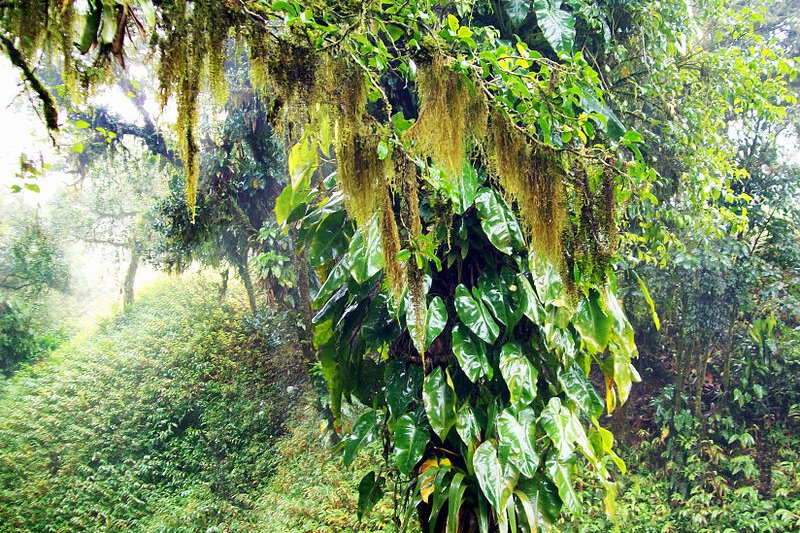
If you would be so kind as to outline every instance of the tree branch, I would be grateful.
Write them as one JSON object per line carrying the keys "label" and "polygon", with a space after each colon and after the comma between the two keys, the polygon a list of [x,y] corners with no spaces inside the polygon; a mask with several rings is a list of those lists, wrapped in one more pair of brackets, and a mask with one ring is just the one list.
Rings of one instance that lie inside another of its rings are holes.
{"label": "tree branch", "polygon": [[4,35],[0,35],[0,39],[5,47],[9,58],[13,65],[21,70],[25,79],[30,83],[31,87],[37,94],[41,102],[46,125],[49,130],[57,131],[59,129],[58,122],[58,114],[53,97],[36,76],[25,60],[21,52],[15,46],[12,40]]}

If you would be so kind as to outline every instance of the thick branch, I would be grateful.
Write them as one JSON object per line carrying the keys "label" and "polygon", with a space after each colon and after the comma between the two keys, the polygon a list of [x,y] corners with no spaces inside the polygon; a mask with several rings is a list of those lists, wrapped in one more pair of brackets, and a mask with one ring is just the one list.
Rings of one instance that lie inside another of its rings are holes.
{"label": "thick branch", "polygon": [[1,34],[0,39],[5,47],[9,58],[13,65],[21,70],[25,79],[30,83],[31,87],[37,94],[42,103],[43,112],[47,128],[56,131],[59,129],[58,124],[58,114],[53,97],[36,76],[25,60],[21,53],[14,45],[13,41]]}

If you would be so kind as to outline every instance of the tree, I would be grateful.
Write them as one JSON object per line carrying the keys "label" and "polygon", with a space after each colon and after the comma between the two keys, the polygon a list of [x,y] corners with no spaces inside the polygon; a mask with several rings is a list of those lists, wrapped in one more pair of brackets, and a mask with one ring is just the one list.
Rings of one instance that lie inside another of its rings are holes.
{"label": "tree", "polygon": [[138,139],[130,138],[115,147],[107,147],[104,153],[93,158],[73,188],[64,190],[58,200],[61,207],[56,212],[60,224],[71,238],[89,245],[116,251],[126,255],[126,266],[121,285],[123,306],[126,310],[133,304],[135,279],[143,255],[148,247],[153,245],[155,234],[152,228],[152,212],[161,196],[165,191],[169,176],[174,170],[158,156],[151,153]]}
{"label": "tree", "polygon": [[22,363],[30,360],[53,346],[44,333],[42,311],[35,303],[45,293],[53,291],[66,292],[69,287],[69,269],[63,251],[54,235],[37,214],[28,209],[3,204],[3,222],[0,226],[0,370],[8,377]]}
{"label": "tree", "polygon": [[[192,210],[199,209],[198,99],[204,83],[215,93],[224,93],[223,60],[230,38],[247,48],[255,88],[270,91],[292,147],[287,160],[291,182],[275,203],[279,222],[296,229],[300,246],[322,278],[316,297],[315,339],[336,416],[343,398],[360,400],[360,415],[342,445],[346,463],[370,440],[382,438],[390,465],[365,477],[359,488],[363,513],[379,498],[388,479],[410,479],[407,512],[431,530],[508,530],[554,522],[564,508],[576,517],[582,508],[575,486],[577,476],[591,476],[606,489],[608,514],[614,511],[612,463],[625,470],[613,449],[613,437],[598,421],[626,400],[635,379],[633,330],[621,308],[612,264],[618,243],[617,217],[634,197],[651,197],[658,175],[646,162],[645,137],[626,126],[648,116],[663,100],[638,91],[638,77],[647,75],[650,86],[683,95],[692,80],[691,55],[674,64],[669,54],[693,42],[691,35],[669,30],[680,21],[692,29],[691,12],[683,2],[666,3],[667,18],[652,16],[657,3],[559,1],[359,2],[201,2],[178,1],[92,4],[86,15],[58,2],[42,2],[40,23],[14,3],[4,9],[3,27],[15,37],[23,72],[38,48],[62,53],[72,80],[93,80],[113,71],[105,66],[114,58],[123,63],[126,38],[153,28],[162,96],[177,99],[179,144],[187,175],[186,200]],[[695,140],[679,137],[678,161],[724,185],[737,168],[729,154],[711,151],[709,160],[693,160]],[[655,245],[634,238],[647,233],[647,217],[634,214],[637,222],[625,236],[628,243],[644,242],[644,255]],[[681,69],[677,81],[652,75],[652,64]],[[76,17],[85,22],[77,53],[70,43]],[[703,205],[710,182],[698,183],[697,205]],[[605,382],[605,403],[590,378]],[[673,130],[642,131],[657,140]],[[637,90],[620,97],[613,89],[632,86]],[[93,61],[73,57],[92,51]],[[700,112],[700,97],[690,109]]]}

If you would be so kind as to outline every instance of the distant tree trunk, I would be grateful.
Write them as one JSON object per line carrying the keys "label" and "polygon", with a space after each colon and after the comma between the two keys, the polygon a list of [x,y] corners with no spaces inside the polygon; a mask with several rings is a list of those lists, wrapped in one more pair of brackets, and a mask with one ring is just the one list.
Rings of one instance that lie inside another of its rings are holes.
{"label": "distant tree trunk", "polygon": [[139,246],[135,246],[131,253],[130,259],[123,284],[123,307],[126,311],[133,305],[134,299],[134,289],[135,279],[141,257],[141,252]]}
{"label": "distant tree trunk", "polygon": [[674,392],[673,403],[673,416],[678,414],[682,407],[682,395],[685,384],[685,377],[687,370],[687,361],[689,358],[685,351],[684,347],[679,346],[675,355],[675,367],[676,372]]}
{"label": "distant tree trunk", "polygon": [[221,274],[221,282],[219,291],[218,295],[220,304],[225,300],[227,294],[229,277],[229,268],[226,268]]}
{"label": "distant tree trunk", "polygon": [[702,402],[702,394],[708,363],[710,356],[709,354],[703,351],[698,351],[698,360],[696,366],[696,374],[697,378],[695,386],[694,411],[694,415],[697,420],[701,420],[703,403]]}
{"label": "distant tree trunk", "polygon": [[316,361],[316,355],[313,342],[312,304],[310,292],[309,271],[310,267],[304,251],[296,257],[295,265],[297,269],[298,277],[298,288],[300,321],[302,325],[302,331],[299,332],[299,338],[304,367],[307,373]]}
{"label": "distant tree trunk", "polygon": [[255,291],[252,280],[246,262],[244,263],[237,264],[238,273],[245,287],[247,293],[250,309],[254,314],[256,311],[256,300]]}

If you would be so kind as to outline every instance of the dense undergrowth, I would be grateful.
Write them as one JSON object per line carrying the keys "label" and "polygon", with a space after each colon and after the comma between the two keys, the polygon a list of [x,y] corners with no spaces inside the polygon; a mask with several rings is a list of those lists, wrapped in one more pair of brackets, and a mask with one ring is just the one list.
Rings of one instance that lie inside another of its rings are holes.
{"label": "dense undergrowth", "polygon": [[[295,349],[286,313],[246,314],[245,305],[234,296],[221,305],[213,288],[199,277],[161,282],[150,288],[130,312],[105,321],[94,330],[68,342],[43,360],[17,372],[13,378],[0,383],[0,531],[137,531],[150,532],[229,531],[300,532],[395,531],[393,488],[363,521],[357,519],[358,479],[383,461],[378,447],[369,448],[349,470],[342,467],[340,458],[330,452],[329,439],[313,405],[303,369],[294,365]],[[706,430],[688,420],[678,438],[640,433],[627,448],[628,473],[620,477],[616,521],[608,520],[588,477],[583,488],[583,514],[560,522],[560,531],[686,532],[793,531],[800,529],[800,444],[797,421],[793,418],[743,429],[730,418],[718,416]]]}
{"label": "dense undergrowth", "polygon": [[102,323],[96,331],[70,341],[42,361],[23,369],[0,386],[0,532],[38,531],[278,531],[270,522],[282,523],[285,531],[318,531],[330,522],[332,530],[352,530],[355,523],[355,503],[349,499],[359,472],[343,473],[336,461],[325,463],[328,453],[314,417],[308,410],[300,411],[286,437],[293,411],[305,403],[303,372],[293,366],[293,348],[265,332],[280,330],[280,323],[256,330],[244,317],[241,303],[219,305],[215,291],[200,279],[161,282],[142,295],[134,310]]}

